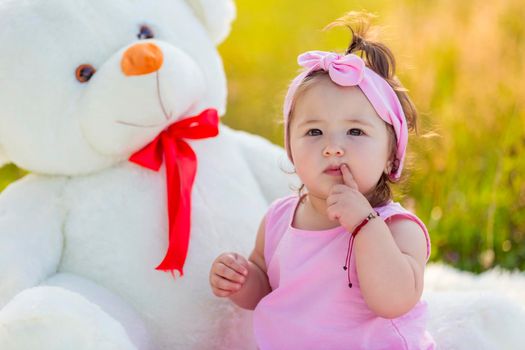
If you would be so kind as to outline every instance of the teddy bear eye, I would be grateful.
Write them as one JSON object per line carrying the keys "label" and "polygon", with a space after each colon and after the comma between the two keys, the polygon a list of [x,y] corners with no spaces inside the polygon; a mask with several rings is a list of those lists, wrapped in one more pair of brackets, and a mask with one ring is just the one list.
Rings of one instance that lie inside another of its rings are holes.
{"label": "teddy bear eye", "polygon": [[154,34],[152,30],[149,26],[145,25],[143,25],[140,27],[140,31],[138,35],[137,34],[138,39],[150,39],[154,37]]}
{"label": "teddy bear eye", "polygon": [[95,74],[96,70],[92,65],[86,64],[81,64],[83,65],[78,66],[75,73],[76,77],[76,78],[79,82],[84,83],[88,82],[94,74]]}

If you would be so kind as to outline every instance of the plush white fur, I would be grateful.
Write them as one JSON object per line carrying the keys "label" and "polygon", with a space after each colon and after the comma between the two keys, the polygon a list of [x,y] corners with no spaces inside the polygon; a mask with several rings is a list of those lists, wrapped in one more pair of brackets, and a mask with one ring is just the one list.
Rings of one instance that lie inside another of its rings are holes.
{"label": "plush white fur", "polygon": [[81,350],[102,349],[106,350],[117,349],[137,349],[130,339],[133,334],[126,332],[120,323],[103,311],[98,305],[91,303],[79,294],[71,292],[64,288],[48,287],[36,287],[25,290],[17,295],[2,311],[0,318],[3,326],[0,330],[0,343],[3,349],[72,349]]}
{"label": "plush white fur", "polygon": [[482,349],[487,350],[498,349],[515,350],[522,349],[525,342],[524,326],[525,322],[525,274],[519,271],[509,272],[496,268],[476,276],[467,272],[461,272],[442,264],[428,264],[425,274],[425,291],[422,296],[429,303],[429,320],[428,327],[440,349]]}
{"label": "plush white fur", "polygon": [[[33,174],[10,185],[0,196],[0,349],[246,349],[254,346],[249,313],[213,296],[208,284],[208,273],[212,260],[221,252],[233,250],[248,254],[254,243],[255,232],[268,205],[275,198],[289,193],[290,178],[279,168],[286,165],[286,158],[281,149],[258,137],[220,126],[220,135],[216,138],[189,141],[199,161],[192,199],[192,232],[184,276],[174,278],[168,273],[154,270],[166,253],[168,233],[164,166],[158,173],[127,162],[130,155],[144,146],[169,124],[210,107],[225,112],[226,84],[222,63],[215,46],[227,35],[235,12],[230,0],[180,0],[0,0],[0,148],[5,157]],[[141,25],[149,25],[156,37],[148,40],[162,50],[164,61],[157,73],[131,77],[123,74],[120,64],[124,51],[139,42],[137,36]],[[91,64],[98,70],[89,82],[82,84],[75,79],[75,69],[82,64]],[[118,121],[157,127],[131,127]],[[168,121],[161,109],[171,116]]]}
{"label": "plush white fur", "polygon": [[[208,271],[213,258],[222,251],[232,250],[247,254],[252,247],[257,226],[270,201],[289,192],[290,179],[280,169],[289,169],[283,150],[258,137],[222,126],[218,138],[190,141],[200,162],[193,191],[192,234],[184,278],[153,270],[166,252],[167,232],[165,169],[157,173],[127,162],[127,158],[157,135],[164,127],[185,116],[211,106],[225,112],[226,84],[222,63],[215,47],[227,34],[236,9],[229,0],[0,0],[0,154],[32,174],[12,184],[0,196],[0,350],[52,349],[254,349],[249,312],[241,311],[230,303],[212,296],[208,284]],[[426,274],[426,292],[430,313],[429,327],[442,349],[521,349],[524,339],[525,276],[495,270],[476,277],[439,265],[429,265]],[[165,62],[157,73],[127,78],[120,70],[120,60],[124,51],[138,41],[136,36],[142,24],[150,25],[156,36],[150,40],[162,50]],[[88,62],[98,70],[89,82],[81,85],[75,78],[75,68]],[[132,128],[117,121],[159,126],[146,128]],[[157,94],[173,118],[165,120]]]}

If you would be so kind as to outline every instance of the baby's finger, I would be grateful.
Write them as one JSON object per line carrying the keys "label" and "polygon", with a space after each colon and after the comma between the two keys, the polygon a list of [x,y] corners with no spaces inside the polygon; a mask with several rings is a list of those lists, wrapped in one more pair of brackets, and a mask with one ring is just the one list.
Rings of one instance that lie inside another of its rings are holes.
{"label": "baby's finger", "polygon": [[229,297],[232,293],[231,291],[227,291],[215,288],[212,288],[212,291],[215,296],[220,297]]}
{"label": "baby's finger", "polygon": [[235,270],[224,264],[219,262],[216,267],[215,272],[217,275],[225,279],[235,282],[240,283],[244,283],[246,279],[246,277]]}
{"label": "baby's finger", "polygon": [[228,254],[224,256],[224,258],[220,261],[224,264],[237,272],[242,275],[246,276],[248,272],[246,260],[243,257],[236,253],[231,253],[233,254]]}
{"label": "baby's finger", "polygon": [[331,206],[335,204],[339,201],[340,197],[340,193],[336,193],[336,194],[331,193],[326,199],[326,203],[327,207]]}
{"label": "baby's finger", "polygon": [[[241,284],[232,282],[220,277],[221,276],[213,275],[211,279],[211,284],[215,293],[215,290],[217,290],[225,292],[235,292],[241,289],[242,285]],[[223,294],[225,293],[220,293]]]}
{"label": "baby's finger", "polygon": [[328,205],[326,210],[329,220],[335,221],[339,219],[340,216],[338,206],[337,204],[333,204],[329,206]]}
{"label": "baby's finger", "polygon": [[343,193],[348,190],[348,186],[345,184],[336,184],[332,186],[329,193],[331,195]]}
{"label": "baby's finger", "polygon": [[340,168],[342,173],[344,183],[348,186],[356,190],[358,190],[358,186],[354,179],[348,166],[349,165],[343,164],[342,164]]}
{"label": "baby's finger", "polygon": [[249,271],[249,263],[247,259],[242,255],[235,253],[234,252],[235,259],[237,263],[240,267],[240,273],[244,274],[242,275],[247,275]]}

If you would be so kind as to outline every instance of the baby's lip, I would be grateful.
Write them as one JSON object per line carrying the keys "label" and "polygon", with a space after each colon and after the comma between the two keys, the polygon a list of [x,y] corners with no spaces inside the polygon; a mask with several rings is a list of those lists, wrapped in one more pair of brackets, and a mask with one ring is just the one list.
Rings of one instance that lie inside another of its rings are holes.
{"label": "baby's lip", "polygon": [[324,171],[324,172],[333,171],[337,171],[335,170],[340,171],[341,169],[341,164],[337,165],[331,165],[327,167]]}
{"label": "baby's lip", "polygon": [[329,166],[325,169],[324,174],[331,176],[335,176],[339,177],[342,176],[342,172],[340,164],[339,166],[331,165],[333,166]]}

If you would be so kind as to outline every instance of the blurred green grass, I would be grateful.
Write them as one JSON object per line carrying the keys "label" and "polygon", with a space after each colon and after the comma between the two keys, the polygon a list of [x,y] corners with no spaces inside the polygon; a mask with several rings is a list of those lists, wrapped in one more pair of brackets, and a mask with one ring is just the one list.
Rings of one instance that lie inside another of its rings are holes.
{"label": "blurred green grass", "polygon": [[[287,85],[297,72],[296,57],[301,52],[314,49],[343,51],[349,42],[349,33],[343,27],[323,32],[322,27],[349,11],[365,9],[378,15],[377,24],[383,27],[380,38],[390,46],[397,58],[399,77],[408,89],[420,112],[420,136],[410,139],[409,181],[396,188],[396,199],[416,212],[430,229],[433,246],[431,261],[442,260],[462,269],[479,272],[496,265],[525,270],[525,113],[525,22],[525,3],[521,0],[482,1],[468,0],[457,1],[447,0],[352,1],[330,0],[320,1],[274,0],[260,1],[237,0],[238,18],[234,23],[231,35],[219,48],[224,60],[229,86],[228,110],[223,122],[233,127],[261,135],[282,146],[281,107]],[[0,189],[25,173],[11,164],[0,169]]]}
{"label": "blurred green grass", "polygon": [[237,0],[238,18],[233,27],[232,34],[220,48],[229,80],[228,112],[222,121],[233,127],[262,135],[282,146],[281,107],[287,85],[297,71],[296,56],[303,51],[315,49],[343,51],[349,42],[349,33],[344,27],[323,32],[322,27],[349,11],[365,9],[378,15],[376,23],[382,27],[380,38],[390,46],[397,58],[398,76],[408,89],[420,112],[420,137],[411,137],[409,181],[396,188],[396,199],[415,211],[427,224],[431,232],[433,247],[432,260],[443,260],[461,269],[479,272],[496,265],[525,270],[525,95],[525,3],[521,0],[486,1],[465,0],[418,1],[414,0],[386,1],[259,1]]}

